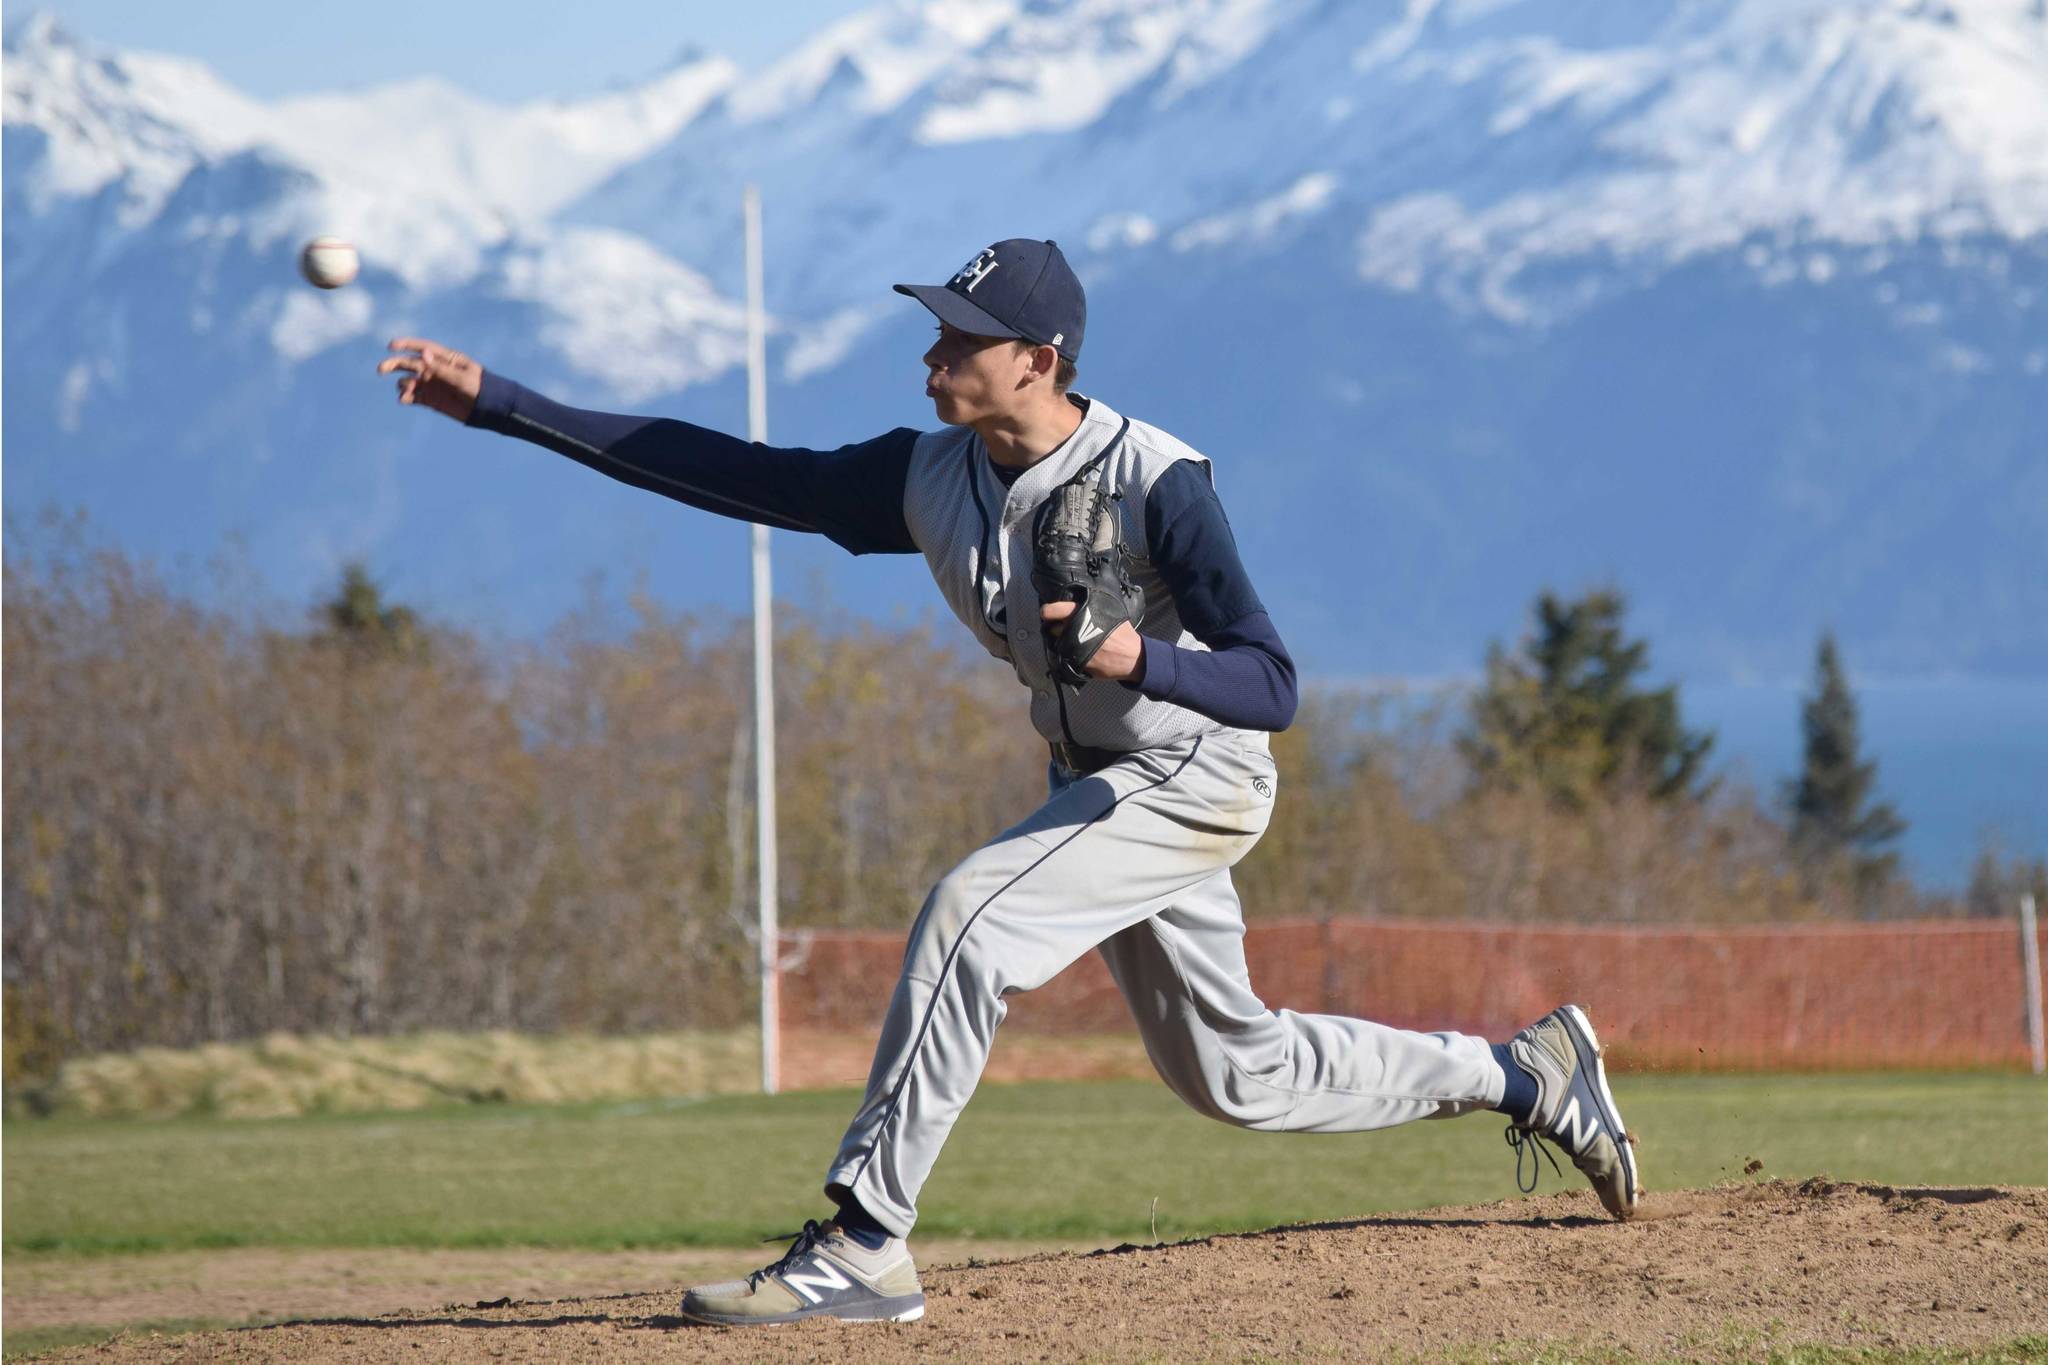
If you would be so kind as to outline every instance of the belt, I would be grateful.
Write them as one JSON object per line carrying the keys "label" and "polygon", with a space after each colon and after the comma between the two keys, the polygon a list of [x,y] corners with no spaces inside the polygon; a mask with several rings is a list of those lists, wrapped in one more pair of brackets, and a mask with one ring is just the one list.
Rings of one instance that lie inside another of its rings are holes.
{"label": "belt", "polygon": [[1053,760],[1068,771],[1080,774],[1094,773],[1127,756],[1126,752],[1097,748],[1060,741],[1048,741]]}

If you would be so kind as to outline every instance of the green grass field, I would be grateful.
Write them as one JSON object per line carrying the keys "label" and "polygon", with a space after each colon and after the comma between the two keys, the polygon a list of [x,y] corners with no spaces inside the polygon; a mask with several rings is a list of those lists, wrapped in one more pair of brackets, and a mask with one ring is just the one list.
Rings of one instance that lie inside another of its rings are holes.
{"label": "green grass field", "polygon": [[[12,1256],[248,1246],[724,1246],[748,1243],[825,1212],[821,1176],[856,1096],[835,1092],[552,1108],[460,1107],[404,1114],[254,1121],[12,1121],[5,1126],[5,1248]],[[988,1086],[972,1103],[926,1191],[921,1232],[958,1237],[1147,1240],[1513,1196],[1513,1163],[1496,1116],[1481,1115],[1367,1135],[1271,1135],[1240,1132],[1193,1115],[1156,1083]],[[1621,1077],[1617,1093],[1641,1143],[1646,1185],[1654,1191],[1739,1178],[1752,1157],[1769,1177],[1816,1175],[1899,1183],[2048,1185],[2048,1083],[2016,1075]]]}

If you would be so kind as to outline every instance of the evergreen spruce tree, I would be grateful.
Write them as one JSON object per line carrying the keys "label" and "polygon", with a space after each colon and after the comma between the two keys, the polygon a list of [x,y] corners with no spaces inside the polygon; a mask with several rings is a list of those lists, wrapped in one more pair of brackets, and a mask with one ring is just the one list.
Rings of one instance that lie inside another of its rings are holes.
{"label": "evergreen spruce tree", "polygon": [[1811,876],[1844,859],[1862,887],[1871,888],[1888,880],[1896,868],[1898,854],[1884,849],[1904,832],[1905,823],[1888,803],[1871,804],[1877,765],[1860,760],[1857,706],[1845,678],[1838,649],[1831,633],[1824,633],[1818,647],[1813,695],[1806,699],[1802,711],[1804,754],[1801,776],[1787,788],[1792,820],[1790,839],[1794,855]]}
{"label": "evergreen spruce tree", "polygon": [[386,605],[382,591],[361,562],[347,563],[337,595],[321,606],[319,614],[329,636],[357,648],[406,656],[423,655],[426,643],[416,613],[402,605]]}
{"label": "evergreen spruce tree", "polygon": [[1489,647],[1485,684],[1472,703],[1470,723],[1459,744],[1480,782],[1512,786],[1533,782],[1572,804],[1636,785],[1658,800],[1706,795],[1701,769],[1713,742],[1710,734],[1687,732],[1681,724],[1676,687],[1644,691],[1638,677],[1647,667],[1648,644],[1626,639],[1621,625],[1625,601],[1616,591],[1596,591],[1569,603],[1546,591],[1536,603],[1536,630],[1510,655],[1497,644]]}

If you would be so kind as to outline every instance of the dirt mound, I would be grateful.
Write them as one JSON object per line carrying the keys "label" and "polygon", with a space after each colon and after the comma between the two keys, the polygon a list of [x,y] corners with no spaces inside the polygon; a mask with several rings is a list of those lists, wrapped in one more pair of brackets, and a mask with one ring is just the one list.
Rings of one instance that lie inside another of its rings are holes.
{"label": "dirt mound", "polygon": [[1605,1221],[1588,1193],[1301,1226],[1186,1243],[927,1268],[928,1316],[901,1326],[818,1323],[751,1331],[693,1328],[677,1319],[674,1287],[598,1298],[480,1304],[374,1318],[317,1321],[177,1338],[133,1337],[69,1354],[96,1360],[665,1359],[736,1361],[762,1358],[957,1359],[1398,1357],[1541,1342],[1619,1348],[1650,1355],[1748,1356],[1803,1342],[1868,1347],[2009,1343],[2028,1336],[2048,1351],[2048,1190],[1861,1186],[1815,1178],[1649,1196],[1641,1218],[1628,1226]]}

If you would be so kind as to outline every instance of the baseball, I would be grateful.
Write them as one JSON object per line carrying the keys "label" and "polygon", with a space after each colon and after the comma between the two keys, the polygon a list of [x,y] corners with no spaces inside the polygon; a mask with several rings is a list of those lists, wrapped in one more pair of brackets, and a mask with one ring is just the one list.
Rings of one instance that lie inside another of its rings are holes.
{"label": "baseball", "polygon": [[359,262],[356,250],[347,240],[332,236],[319,236],[307,243],[300,254],[300,271],[311,284],[323,289],[335,289],[350,283],[358,274]]}

